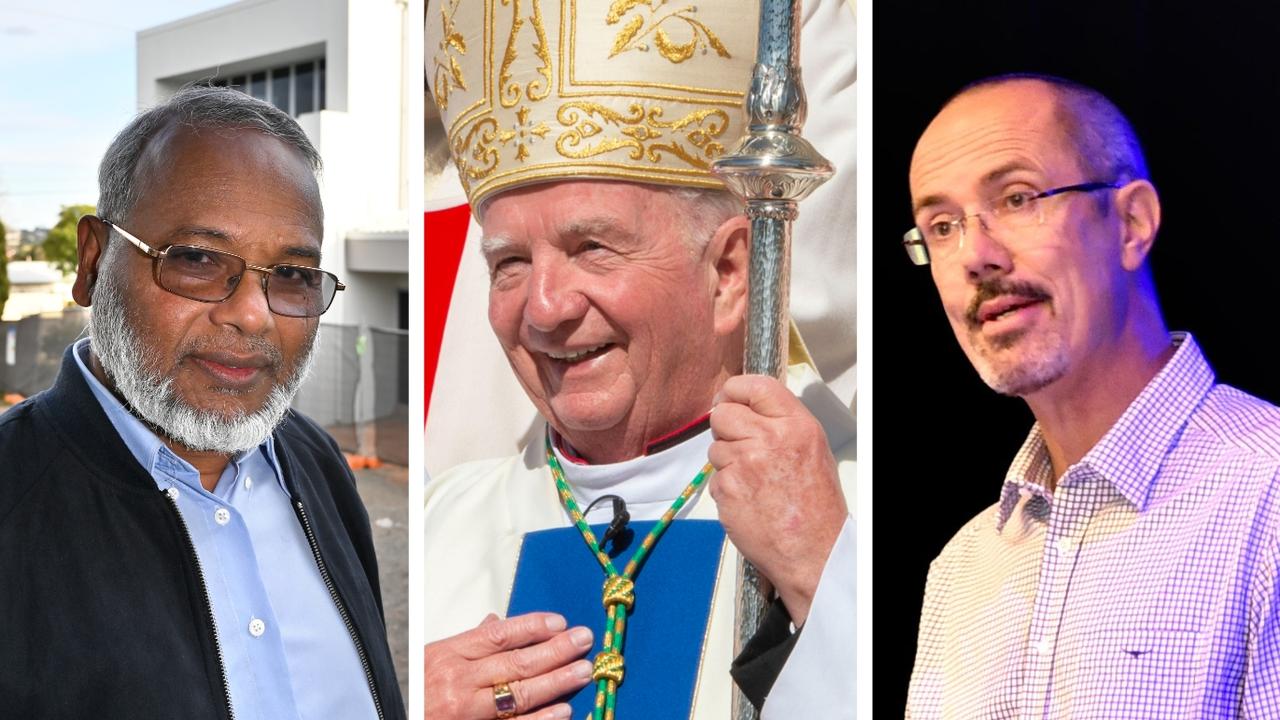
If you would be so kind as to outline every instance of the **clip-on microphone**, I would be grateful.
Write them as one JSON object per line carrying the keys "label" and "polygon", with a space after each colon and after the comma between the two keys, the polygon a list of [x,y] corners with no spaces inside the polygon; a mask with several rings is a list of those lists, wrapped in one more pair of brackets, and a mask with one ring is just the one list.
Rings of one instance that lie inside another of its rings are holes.
{"label": "clip-on microphone", "polygon": [[625,502],[619,495],[603,495],[592,502],[584,513],[584,518],[600,502],[607,499],[612,499],[613,516],[599,543],[602,547],[612,540],[622,540],[626,530],[626,526],[630,519],[630,515],[626,508]]}

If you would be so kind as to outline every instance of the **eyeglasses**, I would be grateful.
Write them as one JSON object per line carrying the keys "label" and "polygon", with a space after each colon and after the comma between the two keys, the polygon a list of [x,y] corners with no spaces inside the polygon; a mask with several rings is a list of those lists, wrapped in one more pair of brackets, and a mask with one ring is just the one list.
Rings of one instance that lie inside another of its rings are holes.
{"label": "eyeglasses", "polygon": [[1044,216],[1041,200],[1068,193],[1079,192],[1091,192],[1122,187],[1118,183],[1088,182],[1055,188],[1037,193],[1026,190],[1014,191],[986,201],[981,212],[952,219],[935,219],[925,227],[915,226],[905,233],[902,242],[910,260],[917,266],[929,265],[931,259],[942,259],[954,252],[966,236],[967,219],[977,217],[987,231],[1017,230],[1043,224]]}
{"label": "eyeglasses", "polygon": [[262,286],[270,311],[288,317],[314,317],[323,314],[330,306],[337,292],[346,288],[335,275],[318,268],[289,264],[277,264],[266,267],[249,264],[238,255],[201,246],[176,244],[161,250],[153,248],[108,220],[99,218],[144,253],[153,258],[153,270],[156,281],[164,289],[182,297],[202,302],[217,303],[225,301],[233,294],[247,270],[262,273]]}

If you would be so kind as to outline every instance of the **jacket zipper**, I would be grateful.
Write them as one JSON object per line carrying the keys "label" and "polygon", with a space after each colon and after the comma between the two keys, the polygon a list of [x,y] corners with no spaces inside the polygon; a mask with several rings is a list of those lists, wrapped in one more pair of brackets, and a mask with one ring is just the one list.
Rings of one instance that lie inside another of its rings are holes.
{"label": "jacket zipper", "polygon": [[377,716],[381,720],[385,720],[382,706],[366,651],[364,645],[358,635],[349,614],[336,589],[321,555],[320,550],[304,507],[301,501],[295,500],[294,505],[323,580],[355,646],[365,674]]}
{"label": "jacket zipper", "polygon": [[201,591],[202,600],[205,608],[215,650],[217,655],[225,702],[228,716],[231,720],[235,720],[235,713],[232,705],[228,678],[223,654],[218,636],[216,623],[208,590],[203,573],[202,565],[193,543],[188,526],[177,504],[176,498],[167,491],[162,491],[172,508],[179,521],[189,555],[194,558]]}

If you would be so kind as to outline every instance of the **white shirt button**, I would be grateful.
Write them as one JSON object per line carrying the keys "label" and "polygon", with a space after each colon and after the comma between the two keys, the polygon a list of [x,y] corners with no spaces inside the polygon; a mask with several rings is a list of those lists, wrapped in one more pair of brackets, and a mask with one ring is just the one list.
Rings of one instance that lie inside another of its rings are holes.
{"label": "white shirt button", "polygon": [[229,511],[225,508],[216,508],[216,510],[214,514],[215,520],[219,525],[225,525],[230,521],[231,517]]}
{"label": "white shirt button", "polygon": [[1048,655],[1051,649],[1051,644],[1049,638],[1042,638],[1035,643],[1034,647],[1037,653],[1041,655]]}
{"label": "white shirt button", "polygon": [[243,485],[246,490],[251,490],[253,485],[253,481],[251,477],[247,476],[243,480]]}
{"label": "white shirt button", "polygon": [[1063,537],[1056,540],[1056,548],[1059,555],[1064,556],[1071,555],[1075,549],[1075,543],[1071,538]]}
{"label": "white shirt button", "polygon": [[254,637],[260,637],[265,633],[266,627],[264,621],[254,617],[250,622],[248,628],[250,634]]}
{"label": "white shirt button", "polygon": [[170,499],[176,501],[179,496],[179,490],[175,487],[169,487],[165,492]]}

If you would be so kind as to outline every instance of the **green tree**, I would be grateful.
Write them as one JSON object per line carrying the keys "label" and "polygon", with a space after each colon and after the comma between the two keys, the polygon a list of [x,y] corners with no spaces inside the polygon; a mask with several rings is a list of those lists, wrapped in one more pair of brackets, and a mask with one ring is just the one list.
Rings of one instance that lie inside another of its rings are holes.
{"label": "green tree", "polygon": [[7,271],[7,249],[5,240],[6,228],[2,220],[0,222],[0,316],[2,316],[5,304],[6,304],[10,293],[10,283]]}
{"label": "green tree", "polygon": [[43,244],[44,257],[62,272],[73,272],[77,264],[77,226],[81,216],[95,212],[95,207],[91,205],[70,205],[62,207],[57,224],[49,232]]}

